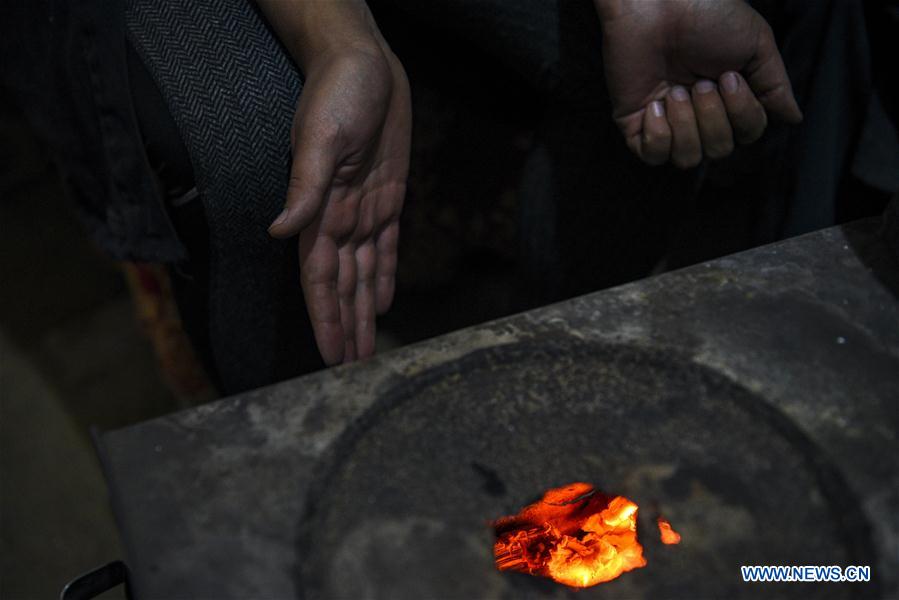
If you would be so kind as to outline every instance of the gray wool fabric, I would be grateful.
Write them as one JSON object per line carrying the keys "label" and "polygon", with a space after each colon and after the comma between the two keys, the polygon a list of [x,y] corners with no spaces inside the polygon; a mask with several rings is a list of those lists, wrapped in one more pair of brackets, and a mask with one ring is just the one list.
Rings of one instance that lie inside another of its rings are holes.
{"label": "gray wool fabric", "polygon": [[127,36],[159,86],[190,155],[196,182],[207,215],[210,242],[209,313],[210,342],[224,392],[231,393],[267,384],[295,373],[301,345],[311,342],[285,324],[303,320],[304,314],[296,264],[296,240],[272,240],[266,230],[283,205],[289,174],[291,124],[303,79],[253,3],[248,0],[125,0]]}

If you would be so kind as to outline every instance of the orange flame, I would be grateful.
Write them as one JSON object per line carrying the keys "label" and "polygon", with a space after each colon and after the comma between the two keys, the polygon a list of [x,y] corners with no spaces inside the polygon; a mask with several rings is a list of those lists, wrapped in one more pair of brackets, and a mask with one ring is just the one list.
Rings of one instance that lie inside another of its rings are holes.
{"label": "orange flame", "polygon": [[551,578],[556,581],[574,587],[587,587],[614,579],[623,573],[646,565],[636,533],[637,504],[622,496],[607,497],[587,483],[573,483],[565,486],[548,490],[541,500],[522,509],[517,515],[502,517],[493,523],[497,537],[494,548],[497,569],[518,571]]}
{"label": "orange flame", "polygon": [[672,528],[670,524],[667,520],[660,516],[657,520],[662,543],[668,545],[672,545],[679,544],[681,540],[681,535],[674,530]]}

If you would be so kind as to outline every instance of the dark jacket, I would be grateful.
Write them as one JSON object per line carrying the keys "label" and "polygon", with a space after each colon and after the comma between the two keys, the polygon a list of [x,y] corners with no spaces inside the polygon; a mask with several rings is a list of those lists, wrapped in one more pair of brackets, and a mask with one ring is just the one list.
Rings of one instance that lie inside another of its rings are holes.
{"label": "dark jacket", "polygon": [[56,163],[67,193],[94,241],[114,258],[147,261],[172,261],[184,258],[185,252],[175,235],[162,206],[161,195],[145,156],[129,87],[125,48],[124,3],[120,0],[33,0],[4,3],[2,22],[2,91],[20,108]]}

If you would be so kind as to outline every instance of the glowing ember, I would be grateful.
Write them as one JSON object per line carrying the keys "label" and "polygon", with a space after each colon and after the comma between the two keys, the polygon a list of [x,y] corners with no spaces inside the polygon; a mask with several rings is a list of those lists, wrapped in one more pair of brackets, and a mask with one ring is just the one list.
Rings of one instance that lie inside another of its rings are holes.
{"label": "glowing ember", "polygon": [[670,545],[679,544],[681,540],[680,534],[673,530],[669,522],[660,516],[657,520],[662,542],[663,544]]}
{"label": "glowing ember", "polygon": [[518,571],[551,578],[556,581],[573,587],[586,587],[611,580],[626,572],[646,565],[636,532],[637,505],[623,496],[608,497],[586,483],[575,483],[562,487],[548,490],[541,500],[522,509],[517,515],[500,518],[493,523],[497,537],[494,547],[494,555],[498,569]]}

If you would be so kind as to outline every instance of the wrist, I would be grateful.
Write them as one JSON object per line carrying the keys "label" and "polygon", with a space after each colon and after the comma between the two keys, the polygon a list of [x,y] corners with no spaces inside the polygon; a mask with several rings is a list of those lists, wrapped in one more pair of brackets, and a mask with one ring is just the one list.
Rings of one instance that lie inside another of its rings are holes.
{"label": "wrist", "polygon": [[314,69],[315,65],[339,54],[361,52],[373,55],[382,52],[376,25],[364,0],[258,0],[259,5],[292,58],[304,72]]}
{"label": "wrist", "polygon": [[644,22],[650,20],[679,13],[687,2],[687,0],[593,0],[601,23],[605,27],[615,22],[626,21]]}

